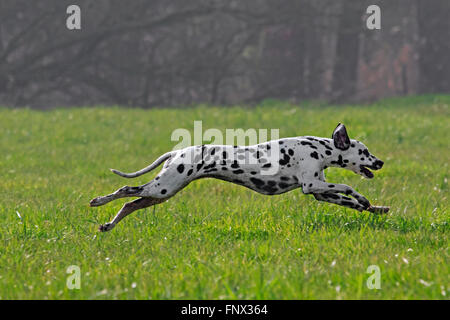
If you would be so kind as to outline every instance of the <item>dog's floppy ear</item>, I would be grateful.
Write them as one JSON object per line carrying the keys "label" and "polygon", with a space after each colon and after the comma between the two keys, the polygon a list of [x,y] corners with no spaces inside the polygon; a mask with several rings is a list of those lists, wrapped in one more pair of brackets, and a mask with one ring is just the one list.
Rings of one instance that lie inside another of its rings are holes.
{"label": "dog's floppy ear", "polygon": [[342,124],[340,122],[333,132],[332,138],[334,142],[335,147],[341,150],[347,150],[350,146],[350,140],[347,133],[345,126]]}

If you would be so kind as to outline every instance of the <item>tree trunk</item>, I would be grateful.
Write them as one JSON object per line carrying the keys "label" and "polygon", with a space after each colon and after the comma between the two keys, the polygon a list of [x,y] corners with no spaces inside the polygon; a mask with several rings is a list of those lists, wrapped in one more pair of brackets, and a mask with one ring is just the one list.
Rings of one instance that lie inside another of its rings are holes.
{"label": "tree trunk", "polygon": [[348,101],[354,95],[356,86],[358,61],[359,55],[359,35],[360,31],[363,27],[363,22],[361,18],[365,12],[363,4],[360,0],[345,0],[342,4],[342,10],[339,22],[337,38],[335,63],[334,65],[332,85],[333,91],[333,101],[338,102]]}
{"label": "tree trunk", "polygon": [[418,0],[418,23],[420,40],[419,49],[419,71],[420,75],[419,84],[419,91],[422,93],[427,93],[450,92],[450,61],[449,57],[450,49],[450,5],[449,0]]}

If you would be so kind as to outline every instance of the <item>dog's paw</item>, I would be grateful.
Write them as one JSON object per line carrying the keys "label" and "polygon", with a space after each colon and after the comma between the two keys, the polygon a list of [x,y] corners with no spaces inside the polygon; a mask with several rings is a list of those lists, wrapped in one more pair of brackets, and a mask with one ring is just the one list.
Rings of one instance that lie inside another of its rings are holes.
{"label": "dog's paw", "polygon": [[101,199],[104,197],[99,197],[92,199],[89,203],[89,205],[92,207],[100,206],[104,204],[104,201]]}
{"label": "dog's paw", "polygon": [[100,225],[98,229],[98,231],[102,232],[106,232],[111,230],[114,226],[112,223],[105,223],[107,224]]}
{"label": "dog's paw", "polygon": [[391,207],[383,206],[369,206],[371,207],[367,208],[367,211],[378,214],[385,214],[389,212],[390,208]]}
{"label": "dog's paw", "polygon": [[95,198],[93,199],[89,202],[89,205],[92,207],[98,206],[100,205],[98,199],[99,198]]}
{"label": "dog's paw", "polygon": [[358,199],[357,197],[357,201],[362,205],[365,210],[369,210],[367,209],[371,207],[371,205],[368,199],[367,199],[363,197],[359,197]]}

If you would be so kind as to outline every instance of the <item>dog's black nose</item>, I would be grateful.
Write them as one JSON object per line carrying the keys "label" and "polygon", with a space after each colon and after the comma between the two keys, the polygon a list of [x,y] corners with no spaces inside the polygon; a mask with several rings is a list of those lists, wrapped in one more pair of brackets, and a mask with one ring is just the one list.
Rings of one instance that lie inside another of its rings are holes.
{"label": "dog's black nose", "polygon": [[374,164],[376,168],[377,167],[379,169],[381,169],[383,167],[384,163],[384,162],[380,160],[376,160]]}

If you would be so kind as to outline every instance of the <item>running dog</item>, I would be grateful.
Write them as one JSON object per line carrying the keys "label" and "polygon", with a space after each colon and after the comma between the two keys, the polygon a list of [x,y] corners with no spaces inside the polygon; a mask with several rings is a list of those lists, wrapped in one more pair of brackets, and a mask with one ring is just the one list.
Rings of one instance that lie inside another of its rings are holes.
{"label": "running dog", "polygon": [[338,124],[333,133],[331,139],[308,136],[285,138],[250,146],[234,146],[208,145],[194,146],[166,153],[149,166],[133,173],[125,173],[112,169],[114,173],[126,178],[134,178],[149,172],[165,162],[162,170],[153,180],[144,185],[136,187],[125,186],[109,195],[98,197],[90,201],[90,207],[100,206],[117,199],[128,197],[141,197],[125,204],[111,222],[101,225],[99,231],[105,232],[115,227],[124,217],[137,210],[164,202],[189,184],[193,180],[209,177],[223,180],[247,187],[261,194],[270,195],[281,194],[301,187],[304,194],[312,194],[318,200],[335,204],[360,211],[365,210],[374,213],[387,213],[390,207],[372,206],[368,200],[348,185],[325,182],[324,170],[328,167],[337,167],[347,169],[370,179],[375,175],[368,169],[377,170],[382,168],[384,163],[369,152],[366,146],[359,141],[350,139],[344,124]]}

